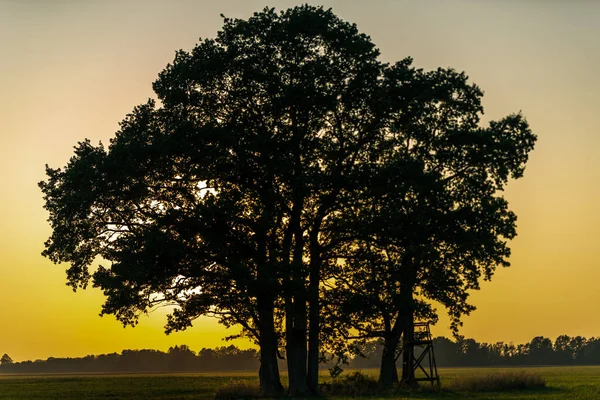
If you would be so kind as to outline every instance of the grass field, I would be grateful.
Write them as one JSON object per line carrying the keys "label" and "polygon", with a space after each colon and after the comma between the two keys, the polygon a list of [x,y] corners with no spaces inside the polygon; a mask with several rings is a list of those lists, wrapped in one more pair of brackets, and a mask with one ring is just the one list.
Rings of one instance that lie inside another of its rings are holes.
{"label": "grass field", "polygon": [[[215,374],[102,375],[44,375],[28,376],[0,375],[0,400],[17,399],[47,399],[64,400],[87,399],[140,399],[144,400],[157,399],[212,399],[218,387],[236,380],[256,381],[256,372],[247,373]],[[436,393],[431,393],[427,391],[408,393],[402,396],[386,397],[398,399],[571,399],[579,400],[588,399],[600,399],[600,367],[528,367],[511,369],[515,371],[525,371],[539,373],[547,382],[546,389],[479,393],[454,392],[446,390]],[[448,368],[439,370],[442,381],[442,386],[451,384],[452,380],[460,377],[491,373],[504,370],[493,368]],[[365,370],[367,374],[377,374],[376,370]],[[325,371],[322,377],[324,381],[330,379]],[[347,399],[343,397],[328,397],[328,399]]]}

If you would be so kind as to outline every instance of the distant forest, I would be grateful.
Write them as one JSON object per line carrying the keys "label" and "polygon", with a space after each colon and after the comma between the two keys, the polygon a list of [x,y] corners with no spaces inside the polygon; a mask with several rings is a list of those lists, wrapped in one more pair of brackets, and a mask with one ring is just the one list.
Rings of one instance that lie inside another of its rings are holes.
{"label": "distant forest", "polygon": [[[45,360],[26,361],[13,363],[8,357],[0,366],[0,373],[52,373],[131,372],[210,372],[255,370],[259,367],[258,350],[252,349],[242,350],[234,346],[220,347],[213,349],[204,348],[197,352],[192,351],[187,345],[171,347],[167,352],[155,350],[125,350],[118,354],[90,355],[78,358],[49,358]],[[551,339],[539,336],[524,344],[515,345],[502,342],[492,343],[480,343],[473,339],[461,337],[453,340],[443,337],[434,338],[434,349],[438,367],[467,366],[505,366],[528,365],[600,365],[600,338],[570,337],[562,334],[553,343]],[[382,342],[371,342],[361,347],[360,351],[364,357],[359,356],[352,358],[346,368],[379,368],[382,349]],[[330,368],[333,363],[324,363],[321,368]],[[279,366],[285,371],[285,363],[282,359]]]}

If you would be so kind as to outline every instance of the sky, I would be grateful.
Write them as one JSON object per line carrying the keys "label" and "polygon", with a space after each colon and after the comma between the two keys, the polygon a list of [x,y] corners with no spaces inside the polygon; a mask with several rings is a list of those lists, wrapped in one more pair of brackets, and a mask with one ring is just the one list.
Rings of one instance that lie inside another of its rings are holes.
{"label": "sky", "polygon": [[[464,1],[339,0],[308,3],[330,7],[343,19],[357,24],[360,31],[368,34],[381,51],[382,60],[392,62],[412,55],[415,66],[428,70],[442,66],[462,70],[484,90],[485,122],[521,110],[539,139],[522,179],[509,183],[505,195],[518,217],[517,238],[512,241],[511,268],[498,270],[490,283],[486,282],[470,297],[477,310],[465,318],[461,334],[479,341],[523,343],[540,334],[553,339],[562,334],[600,337],[600,208],[600,131],[600,50],[600,1]],[[291,1],[223,0],[219,1],[137,0],[0,0],[0,354],[7,353],[17,361],[51,357],[71,357],[144,348],[165,350],[177,344],[187,344],[193,349],[226,345],[222,338],[237,331],[223,329],[213,319],[199,318],[188,331],[164,335],[165,312],[157,311],[143,317],[136,328],[124,328],[112,316],[98,317],[104,296],[96,289],[74,292],[66,286],[65,265],[55,265],[40,255],[50,231],[38,182],[45,178],[44,166],[63,167],[72,154],[74,144],[86,138],[107,143],[126,114],[153,95],[151,84],[179,49],[191,50],[200,38],[213,38],[222,24],[221,12],[228,17],[246,18],[268,5],[281,10],[299,4]],[[444,313],[433,330],[434,335],[450,335]],[[239,347],[249,347],[248,342],[238,341]]]}

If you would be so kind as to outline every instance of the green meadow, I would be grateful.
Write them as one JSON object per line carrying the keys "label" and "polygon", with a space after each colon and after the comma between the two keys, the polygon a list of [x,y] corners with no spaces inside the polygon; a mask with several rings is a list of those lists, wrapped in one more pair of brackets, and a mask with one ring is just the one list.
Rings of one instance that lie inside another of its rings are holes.
{"label": "green meadow", "polygon": [[[49,399],[64,400],[87,399],[173,399],[208,399],[215,398],[215,393],[219,387],[235,381],[243,381],[256,382],[256,372],[226,374],[143,374],[115,375],[111,374],[83,375],[0,375],[0,400],[19,399]],[[561,399],[600,399],[600,367],[535,367],[511,368],[510,371],[526,371],[540,374],[546,381],[546,389],[515,390],[496,392],[468,392],[451,390],[452,381],[466,377],[510,370],[505,368],[448,368],[440,369],[442,389],[436,392],[424,389],[386,397],[369,397],[373,399],[379,398],[410,399]],[[322,399],[349,399],[349,397],[330,396]],[[325,371],[322,376],[322,382],[331,380]],[[364,373],[375,375],[377,370],[365,370]]]}

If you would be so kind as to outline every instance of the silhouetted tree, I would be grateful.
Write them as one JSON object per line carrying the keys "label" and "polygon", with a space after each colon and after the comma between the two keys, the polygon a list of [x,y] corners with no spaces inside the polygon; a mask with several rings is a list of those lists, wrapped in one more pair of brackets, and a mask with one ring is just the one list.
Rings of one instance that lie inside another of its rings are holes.
{"label": "silhouetted tree", "polygon": [[553,345],[554,355],[555,361],[560,364],[572,364],[574,360],[575,356],[574,351],[571,347],[571,343],[572,339],[567,335],[559,335],[555,340]]}
{"label": "silhouetted tree", "polygon": [[[572,337],[569,343],[569,348],[572,353],[572,357],[575,362],[581,363],[586,348],[590,348],[593,343],[599,339],[594,338],[590,338],[589,340],[584,337],[580,336],[575,336],[577,337]],[[596,362],[600,361],[600,357]]]}
{"label": "silhouetted tree", "polygon": [[553,353],[553,346],[552,342],[549,338],[538,336],[533,338],[531,342],[528,345],[529,349],[528,354],[530,362],[543,365],[552,363]]}
{"label": "silhouetted tree", "polygon": [[[181,50],[153,85],[161,106],[152,101],[138,107],[126,118],[108,148],[85,141],[76,146],[75,155],[64,170],[47,168],[48,181],[41,183],[53,232],[43,253],[55,262],[70,262],[67,277],[74,289],[86,287],[91,278],[107,297],[102,314],[113,314],[125,324],[135,324],[139,314],[162,302],[178,306],[168,320],[167,331],[187,328],[199,315],[217,315],[226,326],[237,324],[261,346],[260,382],[264,391],[272,394],[281,390],[276,357],[284,331],[291,394],[317,392],[319,351],[319,285],[325,278],[321,274],[328,220],[357,189],[351,175],[376,146],[389,112],[382,91],[385,65],[376,60],[379,54],[367,36],[322,8],[302,6],[278,14],[268,8],[247,20],[227,19],[215,40],[205,40],[188,53]],[[89,268],[98,255],[109,263],[90,273]]]}
{"label": "silhouetted tree", "polygon": [[436,361],[438,365],[442,366],[453,365],[457,365],[460,363],[459,359],[461,355],[459,345],[458,347],[457,343],[447,338],[441,336],[433,339],[433,346],[435,353]]}
{"label": "silhouetted tree", "polygon": [[[468,83],[466,75],[448,68],[427,72],[410,68],[406,60],[388,70],[388,100],[393,103],[389,129],[382,142],[378,168],[366,172],[370,182],[354,202],[349,202],[339,218],[339,229],[343,236],[351,231],[357,239],[347,243],[339,256],[345,263],[340,263],[329,295],[336,317],[366,337],[382,337],[385,343],[379,380],[388,386],[398,380],[395,363],[402,338],[409,343],[414,317],[435,319],[436,315],[427,300],[434,300],[445,306],[451,316],[451,327],[456,331],[462,317],[475,309],[468,301],[468,290],[478,289],[480,279],[491,279],[496,266],[509,266],[509,242],[516,234],[516,217],[501,194],[509,179],[521,178],[530,152],[536,140],[522,114],[510,115],[485,127],[480,126],[482,91],[475,85]],[[403,381],[410,382],[414,379],[411,354],[406,350],[403,354]]]}
{"label": "silhouetted tree", "polygon": [[170,370],[182,370],[191,371],[196,368],[196,354],[186,345],[180,345],[182,346],[169,347],[167,354],[168,354]]}
{"label": "silhouetted tree", "polygon": [[0,365],[4,365],[13,364],[13,361],[11,357],[7,354],[3,354],[3,355],[0,359]]}
{"label": "silhouetted tree", "polygon": [[[504,242],[514,236],[514,216],[499,193],[509,177],[519,178],[535,139],[521,115],[515,115],[479,128],[481,90],[466,83],[466,75],[443,69],[428,73],[412,68],[410,58],[389,66],[378,60],[379,53],[368,37],[324,8],[305,5],[279,13],[267,8],[247,20],[227,19],[214,40],[204,40],[190,52],[180,51],[152,86],[160,102],[150,100],[126,117],[108,147],[80,142],[65,169],[46,168],[48,180],[40,183],[53,232],[43,253],[54,262],[70,262],[66,277],[73,289],[86,288],[90,281],[107,296],[101,314],[114,314],[124,325],[135,325],[140,314],[162,303],[176,306],[166,325],[167,332],[188,328],[199,315],[215,315],[225,326],[241,325],[241,336],[251,337],[260,347],[260,385],[267,395],[282,391],[277,356],[285,346],[291,395],[316,394],[321,341],[331,329],[347,297],[362,296],[370,290],[360,281],[365,273],[384,286],[378,303],[360,302],[367,308],[351,315],[367,330],[383,332],[382,382],[396,381],[395,356],[402,331],[406,333],[415,315],[434,316],[428,302],[415,300],[415,291],[448,307],[454,323],[471,310],[465,290],[477,288],[479,277],[490,278],[496,265],[507,265],[508,248]],[[123,363],[164,356],[148,352],[130,359],[130,353],[120,356]],[[321,317],[322,298],[327,297],[335,318]],[[320,294],[331,280],[343,286],[330,296]],[[95,270],[90,270],[97,257],[105,261]]]}

